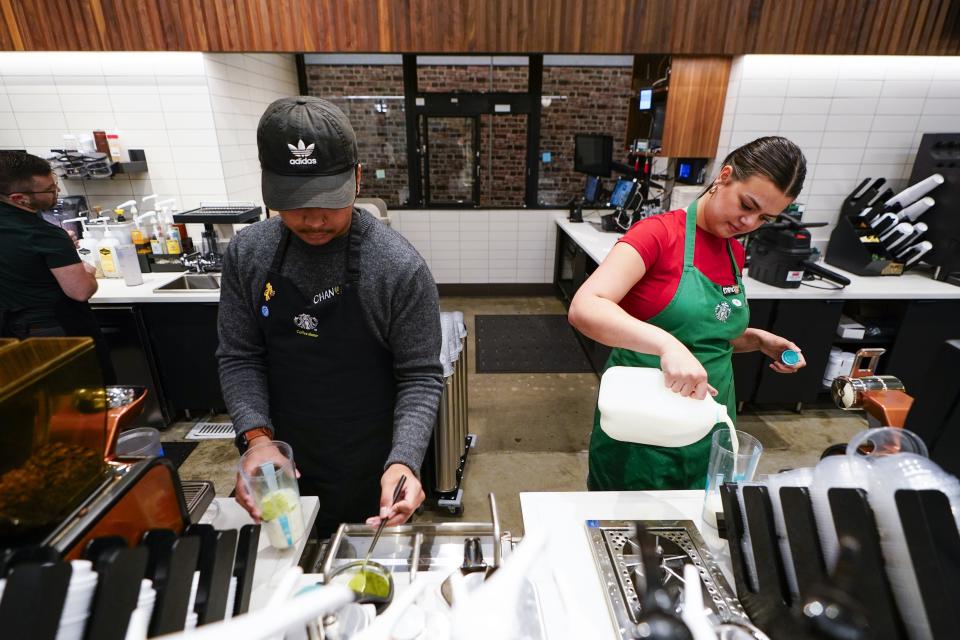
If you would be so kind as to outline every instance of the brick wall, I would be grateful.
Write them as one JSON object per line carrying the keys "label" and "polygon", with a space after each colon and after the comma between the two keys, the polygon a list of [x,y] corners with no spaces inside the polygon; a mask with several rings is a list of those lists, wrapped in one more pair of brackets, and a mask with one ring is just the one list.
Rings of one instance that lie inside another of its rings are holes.
{"label": "brick wall", "polygon": [[[550,151],[552,161],[540,164],[539,203],[561,206],[583,190],[584,176],[573,171],[574,133],[606,133],[614,136],[615,156],[621,158],[631,93],[631,68],[544,67],[543,96],[561,96],[542,109],[540,151]],[[309,94],[330,99],[346,111],[357,133],[365,175],[363,195],[382,197],[391,206],[401,205],[400,194],[407,186],[404,110],[401,100],[386,100],[387,114],[376,112],[376,99],[348,100],[343,96],[403,96],[402,66],[347,66],[307,65]],[[527,120],[525,115],[501,114],[480,117],[480,207],[519,206],[524,203]],[[431,195],[435,203],[447,203],[471,197],[469,154],[474,151],[468,121],[431,120]],[[418,66],[418,86],[423,92],[526,92],[529,68],[522,66],[432,66]],[[385,172],[383,180],[375,177],[377,168]]]}
{"label": "brick wall", "polygon": [[[361,196],[383,198],[391,208],[400,205],[400,191],[406,192],[408,180],[407,171],[405,120],[403,104],[403,75],[401,66],[361,65],[344,66],[326,65],[306,65],[309,94],[329,100],[342,109],[349,118],[357,135],[360,160],[364,170]],[[347,99],[346,96],[396,96],[402,99]],[[378,103],[386,108],[386,113],[377,111]],[[377,170],[383,171],[383,178],[377,178]]]}
{"label": "brick wall", "polygon": [[586,176],[573,170],[574,138],[575,133],[595,133],[612,135],[614,140],[614,160],[623,159],[628,111],[632,94],[631,85],[632,70],[628,67],[544,67],[542,96],[562,96],[541,110],[541,152],[549,151],[552,157],[548,164],[541,160],[538,197],[540,204],[564,206],[573,196],[582,194]]}

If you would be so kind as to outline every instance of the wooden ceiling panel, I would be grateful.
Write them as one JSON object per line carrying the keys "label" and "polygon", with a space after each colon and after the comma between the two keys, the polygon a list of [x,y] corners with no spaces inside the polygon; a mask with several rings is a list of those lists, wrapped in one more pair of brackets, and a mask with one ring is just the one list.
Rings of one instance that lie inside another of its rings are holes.
{"label": "wooden ceiling panel", "polygon": [[730,56],[748,53],[896,54],[950,55],[960,53],[960,3],[955,0],[783,0],[630,0],[446,0],[146,0],[0,0],[0,48],[7,50],[150,50],[320,52],[523,53],[662,53]]}

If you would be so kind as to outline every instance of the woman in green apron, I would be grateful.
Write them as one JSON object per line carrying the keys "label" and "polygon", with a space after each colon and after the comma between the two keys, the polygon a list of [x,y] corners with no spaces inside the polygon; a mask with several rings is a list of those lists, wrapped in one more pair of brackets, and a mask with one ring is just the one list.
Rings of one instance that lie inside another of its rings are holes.
{"label": "woman in green apron", "polygon": [[[708,392],[727,407],[728,414],[735,419],[736,407],[731,353],[760,350],[773,359],[772,370],[790,374],[806,364],[801,354],[798,364],[789,367],[778,360],[784,349],[801,350],[790,341],[760,329],[748,328],[749,312],[740,271],[744,249],[731,238],[752,231],[784,210],[801,192],[806,171],[804,155],[796,145],[782,137],[764,137],[736,149],[727,156],[716,179],[686,208],[646,219],[633,227],[615,246],[605,260],[577,292],[569,311],[570,323],[587,336],[614,348],[605,366],[657,367],[663,369],[666,385],[679,394],[703,399]],[[642,445],[613,440],[600,429],[597,410],[590,442],[588,487],[596,490],[703,489],[710,448],[710,434],[690,446],[673,448]]]}

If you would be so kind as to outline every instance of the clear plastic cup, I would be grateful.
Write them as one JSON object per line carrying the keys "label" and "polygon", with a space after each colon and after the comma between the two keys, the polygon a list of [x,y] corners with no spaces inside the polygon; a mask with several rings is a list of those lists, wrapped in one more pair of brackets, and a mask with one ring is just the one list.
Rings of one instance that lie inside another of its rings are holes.
{"label": "clear plastic cup", "polygon": [[851,438],[846,450],[848,456],[862,455],[870,459],[901,453],[910,453],[919,455],[923,457],[929,457],[927,446],[920,436],[909,430],[895,427],[882,427],[863,430]]}
{"label": "clear plastic cup", "polygon": [[280,441],[271,441],[258,444],[248,449],[240,459],[239,472],[246,488],[260,512],[263,526],[273,547],[283,549],[294,546],[306,532],[292,450],[288,444]]}
{"label": "clear plastic cup", "polygon": [[128,430],[120,434],[117,442],[116,451],[118,457],[156,457],[164,455],[159,430],[152,428],[144,427]]}
{"label": "clear plastic cup", "polygon": [[716,514],[723,511],[720,490],[721,485],[727,482],[749,482],[753,480],[763,448],[759,440],[745,432],[736,430],[737,451],[735,455],[730,429],[722,428],[713,432],[705,489],[706,493],[702,515],[704,521],[712,527],[717,528]]}

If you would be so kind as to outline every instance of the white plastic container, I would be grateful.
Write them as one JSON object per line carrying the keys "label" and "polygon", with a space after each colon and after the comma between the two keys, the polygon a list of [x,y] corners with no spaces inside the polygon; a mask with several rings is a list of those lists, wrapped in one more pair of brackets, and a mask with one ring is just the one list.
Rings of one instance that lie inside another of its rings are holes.
{"label": "white plastic container", "polygon": [[135,247],[128,245],[120,245],[115,248],[115,252],[120,266],[121,274],[127,286],[135,286],[143,284],[142,274]]}
{"label": "white plastic container", "polygon": [[601,429],[612,438],[620,441],[666,447],[681,447],[695,443],[707,435],[717,423],[731,424],[725,407],[708,395],[702,400],[681,396],[666,387],[662,370],[653,368],[616,366],[606,370],[601,379],[598,402]]}

